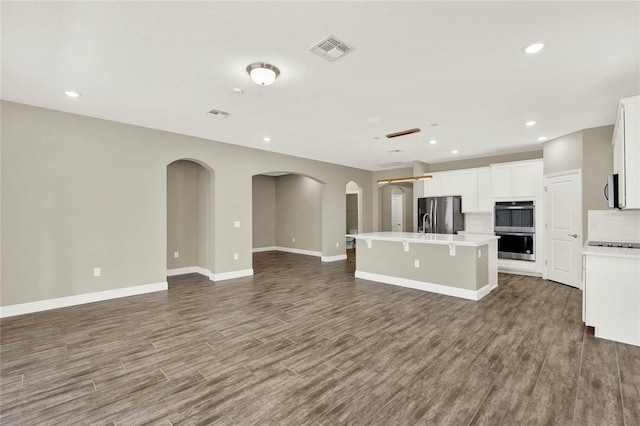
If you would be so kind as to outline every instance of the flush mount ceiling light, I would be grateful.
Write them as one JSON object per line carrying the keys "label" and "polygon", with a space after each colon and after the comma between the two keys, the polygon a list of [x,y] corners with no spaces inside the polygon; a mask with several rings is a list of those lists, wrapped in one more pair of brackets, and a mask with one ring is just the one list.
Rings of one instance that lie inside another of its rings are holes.
{"label": "flush mount ceiling light", "polygon": [[269,137],[265,137],[263,138],[264,142],[270,142],[271,140],[271,138]]}
{"label": "flush mount ceiling light", "polygon": [[453,150],[452,149],[451,154],[458,154],[459,151],[457,150]]}
{"label": "flush mount ceiling light", "polygon": [[528,121],[524,124],[529,127],[530,127],[535,125],[536,123],[536,121]]}
{"label": "flush mount ceiling light", "polygon": [[547,137],[543,136],[537,138],[539,142],[540,141],[543,141],[547,139]]}
{"label": "flush mount ceiling light", "polygon": [[262,86],[267,86],[272,84],[278,76],[279,76],[280,72],[278,68],[270,64],[257,62],[250,65],[245,69],[255,83]]}
{"label": "flush mount ceiling light", "polygon": [[541,42],[536,42],[526,46],[523,50],[524,52],[528,54],[535,54],[541,51],[545,46],[545,44]]}
{"label": "flush mount ceiling light", "polygon": [[433,139],[429,141],[430,142],[428,143],[433,145],[437,143],[437,140]]}
{"label": "flush mount ceiling light", "polygon": [[69,97],[72,98],[76,98],[81,96],[80,93],[73,91],[65,91],[64,94]]}

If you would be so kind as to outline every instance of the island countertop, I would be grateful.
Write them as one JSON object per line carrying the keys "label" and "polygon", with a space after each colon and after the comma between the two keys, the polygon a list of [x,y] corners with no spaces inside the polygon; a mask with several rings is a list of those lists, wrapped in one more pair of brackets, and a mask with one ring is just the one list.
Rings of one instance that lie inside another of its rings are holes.
{"label": "island countertop", "polygon": [[453,244],[461,246],[478,246],[485,245],[500,238],[494,235],[481,235],[477,234],[469,235],[442,234],[426,233],[392,232],[371,232],[373,233],[351,234],[346,235],[357,239],[367,240],[392,241],[414,243],[444,245]]}

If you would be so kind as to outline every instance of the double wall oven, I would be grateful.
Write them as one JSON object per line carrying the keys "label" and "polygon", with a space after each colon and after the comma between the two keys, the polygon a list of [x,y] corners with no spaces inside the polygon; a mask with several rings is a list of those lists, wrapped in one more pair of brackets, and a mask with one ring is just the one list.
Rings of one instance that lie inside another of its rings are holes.
{"label": "double wall oven", "polygon": [[535,261],[535,205],[534,201],[515,201],[511,202],[496,202],[494,212],[494,230],[496,235],[501,237],[498,241],[498,258],[531,261]]}

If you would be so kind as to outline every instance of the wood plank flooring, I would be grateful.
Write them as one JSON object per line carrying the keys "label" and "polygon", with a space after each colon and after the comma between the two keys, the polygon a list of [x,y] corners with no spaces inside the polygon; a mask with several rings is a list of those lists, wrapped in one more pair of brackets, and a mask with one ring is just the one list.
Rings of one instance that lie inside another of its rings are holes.
{"label": "wood plank flooring", "polygon": [[640,425],[640,348],[597,339],[581,320],[581,291],[537,278],[500,274],[500,287],[478,302],[355,279],[353,252],[345,262],[321,263],[318,258],[279,252],[255,253],[253,277],[214,283],[196,274],[171,278],[168,291],[9,318],[0,321],[0,422],[4,425],[94,424],[333,425]]}

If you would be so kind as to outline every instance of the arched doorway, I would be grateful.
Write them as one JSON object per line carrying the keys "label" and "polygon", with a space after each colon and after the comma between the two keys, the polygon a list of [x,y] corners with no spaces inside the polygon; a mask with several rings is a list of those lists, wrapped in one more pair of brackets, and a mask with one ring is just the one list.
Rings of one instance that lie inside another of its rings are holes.
{"label": "arched doorway", "polygon": [[[345,232],[348,234],[356,234],[362,232],[362,189],[355,181],[349,181],[346,185],[346,221]],[[346,249],[351,249],[355,248],[355,242],[353,237],[347,237],[346,242]]]}
{"label": "arched doorway", "polygon": [[[387,231],[398,230],[402,232],[410,232],[413,228],[413,183],[394,183],[390,184],[385,184],[378,188],[378,195],[379,227],[380,231]],[[401,221],[393,221],[394,209],[394,202],[396,207],[395,214],[398,214],[398,210],[401,210]],[[401,209],[398,209],[398,203],[401,203]]]}
{"label": "arched doorway", "polygon": [[195,160],[181,159],[167,165],[167,275],[171,276],[189,273],[198,273],[210,277],[214,269],[213,242],[213,222],[212,218],[213,206],[213,169]]}
{"label": "arched doorway", "polygon": [[252,246],[253,252],[281,251],[320,257],[322,256],[322,182],[314,178],[293,172],[278,171],[261,173],[252,177]]}

